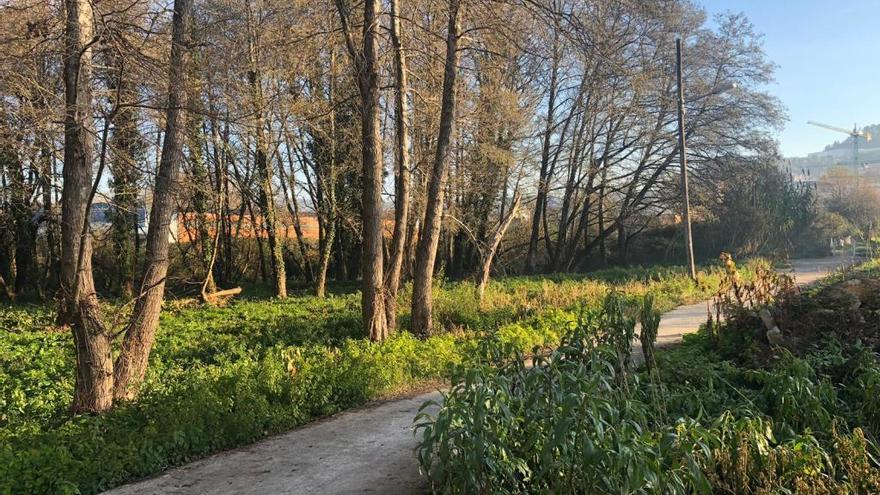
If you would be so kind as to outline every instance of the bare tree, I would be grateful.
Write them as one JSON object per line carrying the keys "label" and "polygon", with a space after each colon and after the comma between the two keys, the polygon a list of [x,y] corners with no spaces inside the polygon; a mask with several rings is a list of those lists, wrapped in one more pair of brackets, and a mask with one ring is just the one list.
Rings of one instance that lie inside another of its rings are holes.
{"label": "bare tree", "polygon": [[365,0],[364,5],[362,50],[358,51],[350,27],[348,7],[345,0],[336,0],[337,9],[339,13],[347,49],[355,69],[361,101],[362,149],[362,315],[365,331],[372,341],[381,341],[389,335],[384,306],[384,295],[382,219],[382,200],[381,196],[383,167],[381,146],[380,125],[378,47],[379,0]]}
{"label": "bare tree", "polygon": [[66,0],[64,68],[65,108],[64,129],[64,152],[61,235],[61,302],[59,321],[70,326],[73,333],[77,356],[76,379],[72,409],[75,412],[102,412],[112,407],[113,378],[110,335],[102,321],[92,273],[92,247],[88,219],[93,188],[92,181],[93,143],[92,130],[92,47],[95,42],[94,19],[91,3],[86,0]]}
{"label": "bare tree", "polygon": [[488,284],[493,260],[504,236],[513,221],[516,217],[520,205],[521,195],[518,190],[515,194],[509,209],[495,230],[487,245],[487,247],[483,256],[477,288],[478,296],[481,301],[484,296],[486,287]]}
{"label": "bare tree", "polygon": [[409,113],[408,94],[408,83],[406,57],[401,38],[399,0],[391,0],[391,36],[395,60],[395,109],[396,155],[397,165],[395,171],[395,222],[392,236],[389,266],[385,282],[385,307],[387,324],[390,330],[396,329],[397,299],[404,259],[410,206],[410,142],[407,118]]}
{"label": "bare tree", "polygon": [[172,24],[172,35],[165,131],[161,157],[157,174],[146,244],[146,268],[136,304],[115,365],[113,396],[118,399],[131,398],[136,392],[136,386],[143,380],[156,331],[163,302],[169,261],[169,225],[176,206],[175,197],[179,170],[183,161],[183,149],[186,128],[187,64],[191,28],[192,0],[175,0]]}
{"label": "bare tree", "polygon": [[428,183],[425,218],[421,231],[416,256],[413,285],[412,314],[412,327],[415,332],[425,337],[432,333],[432,292],[433,274],[439,240],[442,221],[446,180],[448,172],[447,162],[455,112],[456,86],[458,69],[459,15],[460,0],[449,0],[448,21],[440,122],[435,156]]}

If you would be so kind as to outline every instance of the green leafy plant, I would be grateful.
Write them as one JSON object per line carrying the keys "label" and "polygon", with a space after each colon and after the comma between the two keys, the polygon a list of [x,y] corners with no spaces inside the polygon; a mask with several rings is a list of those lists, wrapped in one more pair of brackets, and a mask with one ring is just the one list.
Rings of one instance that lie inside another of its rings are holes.
{"label": "green leafy plant", "polygon": [[[628,307],[613,295],[599,308],[587,308],[567,325],[559,342],[548,354],[535,358],[532,367],[520,350],[495,338],[480,344],[478,353],[453,368],[452,386],[441,404],[426,404],[415,420],[419,463],[436,493],[735,493],[739,494],[794,493],[802,494],[877,493],[880,488],[880,467],[871,430],[876,427],[876,389],[878,365],[876,355],[857,349],[851,351],[831,342],[819,342],[809,357],[786,354],[769,367],[752,369],[723,360],[715,350],[714,339],[705,333],[688,338],[678,347],[657,350],[657,369],[626,374],[620,363],[621,336],[629,335],[631,324]],[[641,313],[651,307],[649,300],[642,300]],[[661,376],[662,388],[653,376]]]}
{"label": "green leafy plant", "polygon": [[[451,331],[421,341],[402,331],[378,345],[362,339],[358,293],[341,291],[325,299],[293,296],[287,300],[244,298],[219,309],[172,303],[162,316],[142,395],[102,416],[70,417],[67,412],[73,387],[73,348],[69,333],[53,327],[52,306],[0,306],[0,493],[94,493],[224,449],[240,445],[368,401],[418,390],[447,378],[450,367],[476,354],[486,337],[524,353],[556,345],[582,307],[600,309],[607,292],[617,287],[621,298],[632,300],[649,291],[658,294],[658,305],[667,308],[705,296],[711,288],[694,286],[680,268],[635,267],[585,275],[567,275],[550,278],[520,277],[493,280],[481,305],[469,282],[447,282],[437,289],[435,312],[439,325]],[[402,304],[401,324],[406,324],[408,304]],[[706,272],[705,277],[712,280],[715,272]],[[409,297],[407,287],[400,298]]]}

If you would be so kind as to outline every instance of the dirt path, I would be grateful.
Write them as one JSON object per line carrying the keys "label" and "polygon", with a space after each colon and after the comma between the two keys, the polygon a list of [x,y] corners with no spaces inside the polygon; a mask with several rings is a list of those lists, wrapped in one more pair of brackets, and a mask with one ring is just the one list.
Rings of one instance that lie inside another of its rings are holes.
{"label": "dirt path", "polygon": [[[419,473],[413,450],[416,443],[411,429],[412,421],[422,403],[440,397],[439,391],[341,413],[335,416],[236,450],[221,453],[167,472],[157,477],[111,490],[108,494],[117,495],[152,494],[330,494],[372,493],[389,495],[423,493],[427,488]],[[680,307],[663,315],[658,333],[658,343],[667,344],[679,341],[684,333],[695,331],[706,319],[706,302]],[[797,260],[792,263],[797,284],[802,285],[812,283],[848,261],[844,257],[823,259]]]}

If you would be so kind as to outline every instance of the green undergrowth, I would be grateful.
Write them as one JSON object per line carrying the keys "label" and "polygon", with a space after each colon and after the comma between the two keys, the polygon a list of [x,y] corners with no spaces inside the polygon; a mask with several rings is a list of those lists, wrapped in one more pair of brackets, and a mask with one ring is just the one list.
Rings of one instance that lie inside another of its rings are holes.
{"label": "green undergrowth", "polygon": [[[100,416],[70,416],[67,411],[73,388],[73,350],[70,334],[54,327],[51,306],[13,306],[0,310],[0,493],[94,493],[224,449],[238,446],[372,400],[405,393],[445,378],[453,366],[461,364],[487,335],[524,351],[557,342],[566,325],[580,310],[598,305],[611,286],[633,300],[651,290],[662,309],[705,298],[719,283],[716,268],[703,273],[700,285],[692,283],[679,268],[635,268],[594,273],[589,276],[519,277],[492,281],[482,302],[478,301],[471,283],[443,283],[436,289],[435,316],[438,327],[446,330],[423,341],[401,331],[382,343],[371,343],[361,337],[359,295],[347,293],[321,300],[311,297],[293,297],[285,301],[244,299],[223,308],[190,307],[172,300],[163,314],[146,381],[138,398]],[[401,324],[408,325],[408,291],[401,295]],[[120,308],[107,307],[108,319],[122,321]]]}
{"label": "green undergrowth", "polygon": [[[451,371],[453,384],[440,409],[430,403],[416,420],[420,464],[436,493],[463,494],[588,493],[729,494],[880,494],[877,438],[880,434],[880,367],[876,351],[857,342],[841,341],[828,336],[814,340],[804,353],[773,347],[774,358],[761,366],[749,366],[746,355],[762,345],[760,334],[735,324],[686,337],[681,345],[657,350],[655,372],[627,364],[628,349],[635,322],[635,307],[613,294],[602,308],[585,308],[568,321],[564,317],[552,323],[560,330],[557,347],[530,367],[520,348],[501,338],[488,339],[475,348],[470,358]],[[872,263],[832,276],[823,286],[850,278],[880,275],[877,263]],[[719,332],[747,332],[749,337],[738,337],[740,356],[731,355],[730,346],[719,348]],[[816,297],[810,290],[803,297]]]}

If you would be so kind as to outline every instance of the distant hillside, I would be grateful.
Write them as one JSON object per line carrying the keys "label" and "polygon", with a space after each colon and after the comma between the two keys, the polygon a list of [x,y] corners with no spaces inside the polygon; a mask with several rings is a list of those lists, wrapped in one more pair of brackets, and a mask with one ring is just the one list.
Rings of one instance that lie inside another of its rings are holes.
{"label": "distant hillside", "polygon": [[[841,166],[857,170],[860,175],[871,182],[880,183],[880,123],[861,128],[862,132],[868,132],[873,138],[867,142],[859,137],[859,147],[858,164],[853,163],[853,145],[851,136],[824,147],[822,151],[813,152],[803,157],[790,157],[781,161],[780,166],[791,172],[797,180],[811,182],[819,181],[832,167]],[[834,133],[829,130],[828,134],[830,139]]]}
{"label": "distant hillside", "polygon": [[[872,137],[872,139],[866,143],[865,140],[860,138],[859,145],[860,149],[880,148],[880,124],[874,124],[861,128],[861,132],[868,132]],[[851,137],[848,137],[841,141],[836,141],[832,144],[825,147],[823,151],[829,151],[841,149],[851,150],[853,145]]]}

